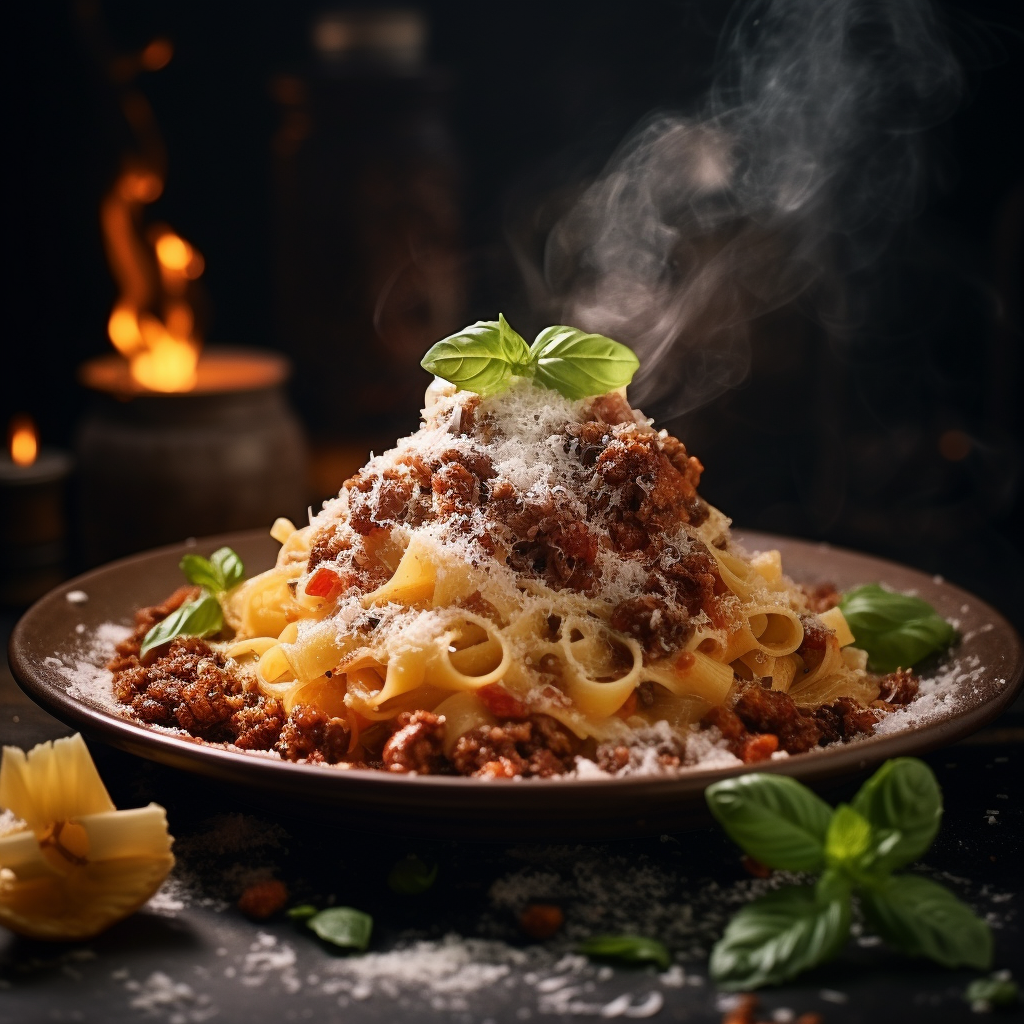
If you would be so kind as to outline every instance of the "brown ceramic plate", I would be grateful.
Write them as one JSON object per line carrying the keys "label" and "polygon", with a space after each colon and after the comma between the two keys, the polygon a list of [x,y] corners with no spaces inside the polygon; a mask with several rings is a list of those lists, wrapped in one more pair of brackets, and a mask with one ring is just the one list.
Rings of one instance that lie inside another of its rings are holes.
{"label": "brown ceramic plate", "polygon": [[[104,622],[129,623],[135,608],[157,603],[181,583],[178,563],[187,546],[175,545],[114,562],[60,586],[35,604],[17,624],[10,641],[10,665],[23,690],[55,716],[91,736],[142,757],[244,787],[292,807],[301,803],[352,815],[352,820],[379,830],[485,839],[543,837],[595,838],[668,832],[684,827],[702,815],[702,792],[709,783],[746,770],[742,767],[687,771],[676,775],[499,782],[468,778],[399,776],[381,772],[292,764],[273,757],[195,743],[132,721],[73,687],[67,667],[89,660],[88,640]],[[920,753],[963,737],[990,721],[1012,701],[1021,684],[1024,650],[1015,631],[996,611],[969,593],[931,576],[876,558],[808,542],[749,533],[741,538],[749,549],[780,548],[786,573],[801,582],[831,581],[841,589],[873,581],[924,596],[946,617],[959,621],[962,638],[953,655],[974,674],[960,684],[957,711],[900,732],[759,764],[757,769],[783,773],[820,787],[851,779],[889,757]],[[250,574],[271,566],[278,546],[264,532],[247,532],[203,540],[196,548],[205,554],[226,542],[239,552]],[[83,604],[66,599],[74,590],[89,595]]]}

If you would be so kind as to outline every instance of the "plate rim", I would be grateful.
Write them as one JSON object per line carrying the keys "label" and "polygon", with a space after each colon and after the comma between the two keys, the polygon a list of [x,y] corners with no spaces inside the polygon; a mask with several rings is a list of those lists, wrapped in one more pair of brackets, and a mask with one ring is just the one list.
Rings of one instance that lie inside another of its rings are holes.
{"label": "plate rim", "polygon": [[[824,542],[733,527],[732,534],[739,543],[754,547],[775,542],[833,553],[870,567],[873,562],[948,588],[959,599],[971,601],[982,616],[1005,634],[1006,683],[999,692],[956,715],[900,731],[768,761],[646,775],[519,779],[513,783],[456,776],[394,774],[374,769],[339,769],[329,766],[299,764],[189,739],[120,716],[72,696],[34,674],[34,660],[26,653],[27,637],[38,615],[73,590],[86,590],[91,580],[127,566],[183,553],[195,547],[259,541],[268,536],[264,529],[237,531],[165,545],[108,562],[64,582],[36,601],[17,621],[8,642],[8,658],[13,677],[25,694],[59,720],[128,753],[188,771],[270,790],[291,790],[305,778],[312,784],[311,791],[337,788],[344,798],[360,802],[401,794],[488,794],[488,804],[501,804],[507,810],[531,804],[535,790],[597,794],[606,789],[618,795],[638,789],[664,797],[701,791],[712,782],[757,770],[793,776],[811,784],[862,771],[891,757],[906,755],[908,739],[917,755],[958,741],[982,728],[1012,703],[1024,684],[1024,644],[1013,625],[989,603],[949,581],[887,559]],[[135,611],[134,603],[125,610],[126,617]]]}

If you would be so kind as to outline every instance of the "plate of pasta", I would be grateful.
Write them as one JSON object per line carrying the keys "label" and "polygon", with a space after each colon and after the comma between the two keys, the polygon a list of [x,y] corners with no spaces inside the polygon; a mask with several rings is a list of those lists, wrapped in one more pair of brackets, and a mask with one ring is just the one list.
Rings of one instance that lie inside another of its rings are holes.
{"label": "plate of pasta", "polygon": [[61,718],[133,753],[302,802],[348,809],[370,827],[479,837],[567,834],[605,836],[666,831],[688,822],[710,781],[757,766],[815,783],[849,777],[888,757],[947,743],[977,728],[1009,704],[1019,686],[1023,657],[1014,629],[982,601],[942,581],[889,562],[812,543],[733,531],[729,520],[698,493],[703,466],[684,445],[630,406],[624,392],[636,360],[622,345],[568,328],[550,328],[528,349],[501,318],[438,344],[425,362],[438,375],[428,390],[420,430],[370,461],[308,522],[165,548],[103,567],[60,587],[30,609],[11,636],[11,668],[28,694]]}

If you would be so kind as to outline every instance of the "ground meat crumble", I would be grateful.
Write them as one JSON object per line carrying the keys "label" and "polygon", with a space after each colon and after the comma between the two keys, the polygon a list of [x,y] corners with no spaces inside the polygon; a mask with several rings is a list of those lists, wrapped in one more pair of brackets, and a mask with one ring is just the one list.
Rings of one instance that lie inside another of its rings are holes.
{"label": "ground meat crumble", "polygon": [[[326,522],[313,537],[306,571],[322,567],[332,579],[331,593],[368,593],[389,579],[390,571],[377,556],[394,528],[440,521],[492,555],[500,549],[515,572],[544,581],[550,588],[592,594],[601,592],[601,550],[609,550],[637,565],[642,592],[611,607],[610,626],[640,643],[646,661],[662,659],[685,646],[700,615],[715,617],[729,593],[709,548],[695,540],[683,551],[666,540],[707,519],[711,511],[696,490],[704,467],[674,436],[652,430],[619,395],[611,394],[590,401],[580,422],[569,422],[553,440],[569,460],[574,486],[524,490],[498,473],[485,447],[501,430],[476,399],[465,401],[449,432],[459,440],[443,441],[428,458],[414,452],[401,453],[387,467],[362,470],[344,484],[345,519]],[[401,774],[456,774],[492,778],[560,775],[572,770],[580,753],[593,758],[608,772],[624,770],[631,761],[626,746],[587,747],[554,718],[531,711],[496,684],[479,693],[497,724],[471,729],[445,753],[445,719],[427,710],[403,712],[385,726],[326,715],[314,707],[300,704],[287,713],[282,703],[261,693],[252,677],[232,672],[221,653],[201,638],[180,637],[140,658],[140,644],[152,626],[198,595],[198,587],[183,587],[161,604],[139,610],[132,635],[118,646],[111,662],[116,697],[143,723],[179,729],[200,740],[277,753],[283,760],[379,768]],[[901,670],[881,678],[879,699],[868,709],[846,696],[811,711],[798,706],[788,694],[764,688],[759,682],[738,685],[730,701],[707,712],[700,727],[717,729],[730,751],[745,762],[760,762],[779,750],[795,754],[871,732],[886,712],[910,702],[919,686],[913,673]],[[816,619],[804,615],[804,638],[798,653],[809,671],[821,661],[832,633]],[[836,606],[840,597],[831,583],[803,588],[808,612],[817,613]],[[649,682],[632,695],[622,717],[655,701]],[[683,749],[661,751],[658,762],[668,767],[683,763]],[[360,728],[374,739],[365,744]]]}

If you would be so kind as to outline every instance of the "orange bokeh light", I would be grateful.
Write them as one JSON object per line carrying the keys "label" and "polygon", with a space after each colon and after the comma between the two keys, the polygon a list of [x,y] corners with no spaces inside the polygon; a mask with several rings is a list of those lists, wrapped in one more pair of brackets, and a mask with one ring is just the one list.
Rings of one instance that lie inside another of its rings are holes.
{"label": "orange bokeh light", "polygon": [[130,355],[142,347],[144,343],[139,326],[138,318],[134,310],[123,304],[119,304],[114,307],[108,322],[108,335],[111,341],[120,352],[125,355]]}
{"label": "orange bokeh light", "polygon": [[36,461],[38,450],[38,437],[34,422],[29,416],[19,415],[12,419],[9,429],[9,450],[12,461],[19,466],[30,466]]}
{"label": "orange bokeh light", "polygon": [[150,42],[142,51],[139,57],[140,64],[146,71],[156,71],[166,67],[173,57],[174,50],[171,42],[164,38],[157,38]]}
{"label": "orange bokeh light", "polygon": [[155,248],[158,260],[165,269],[178,272],[184,272],[188,267],[192,258],[192,248],[181,237],[169,232],[160,236],[156,241]]}

